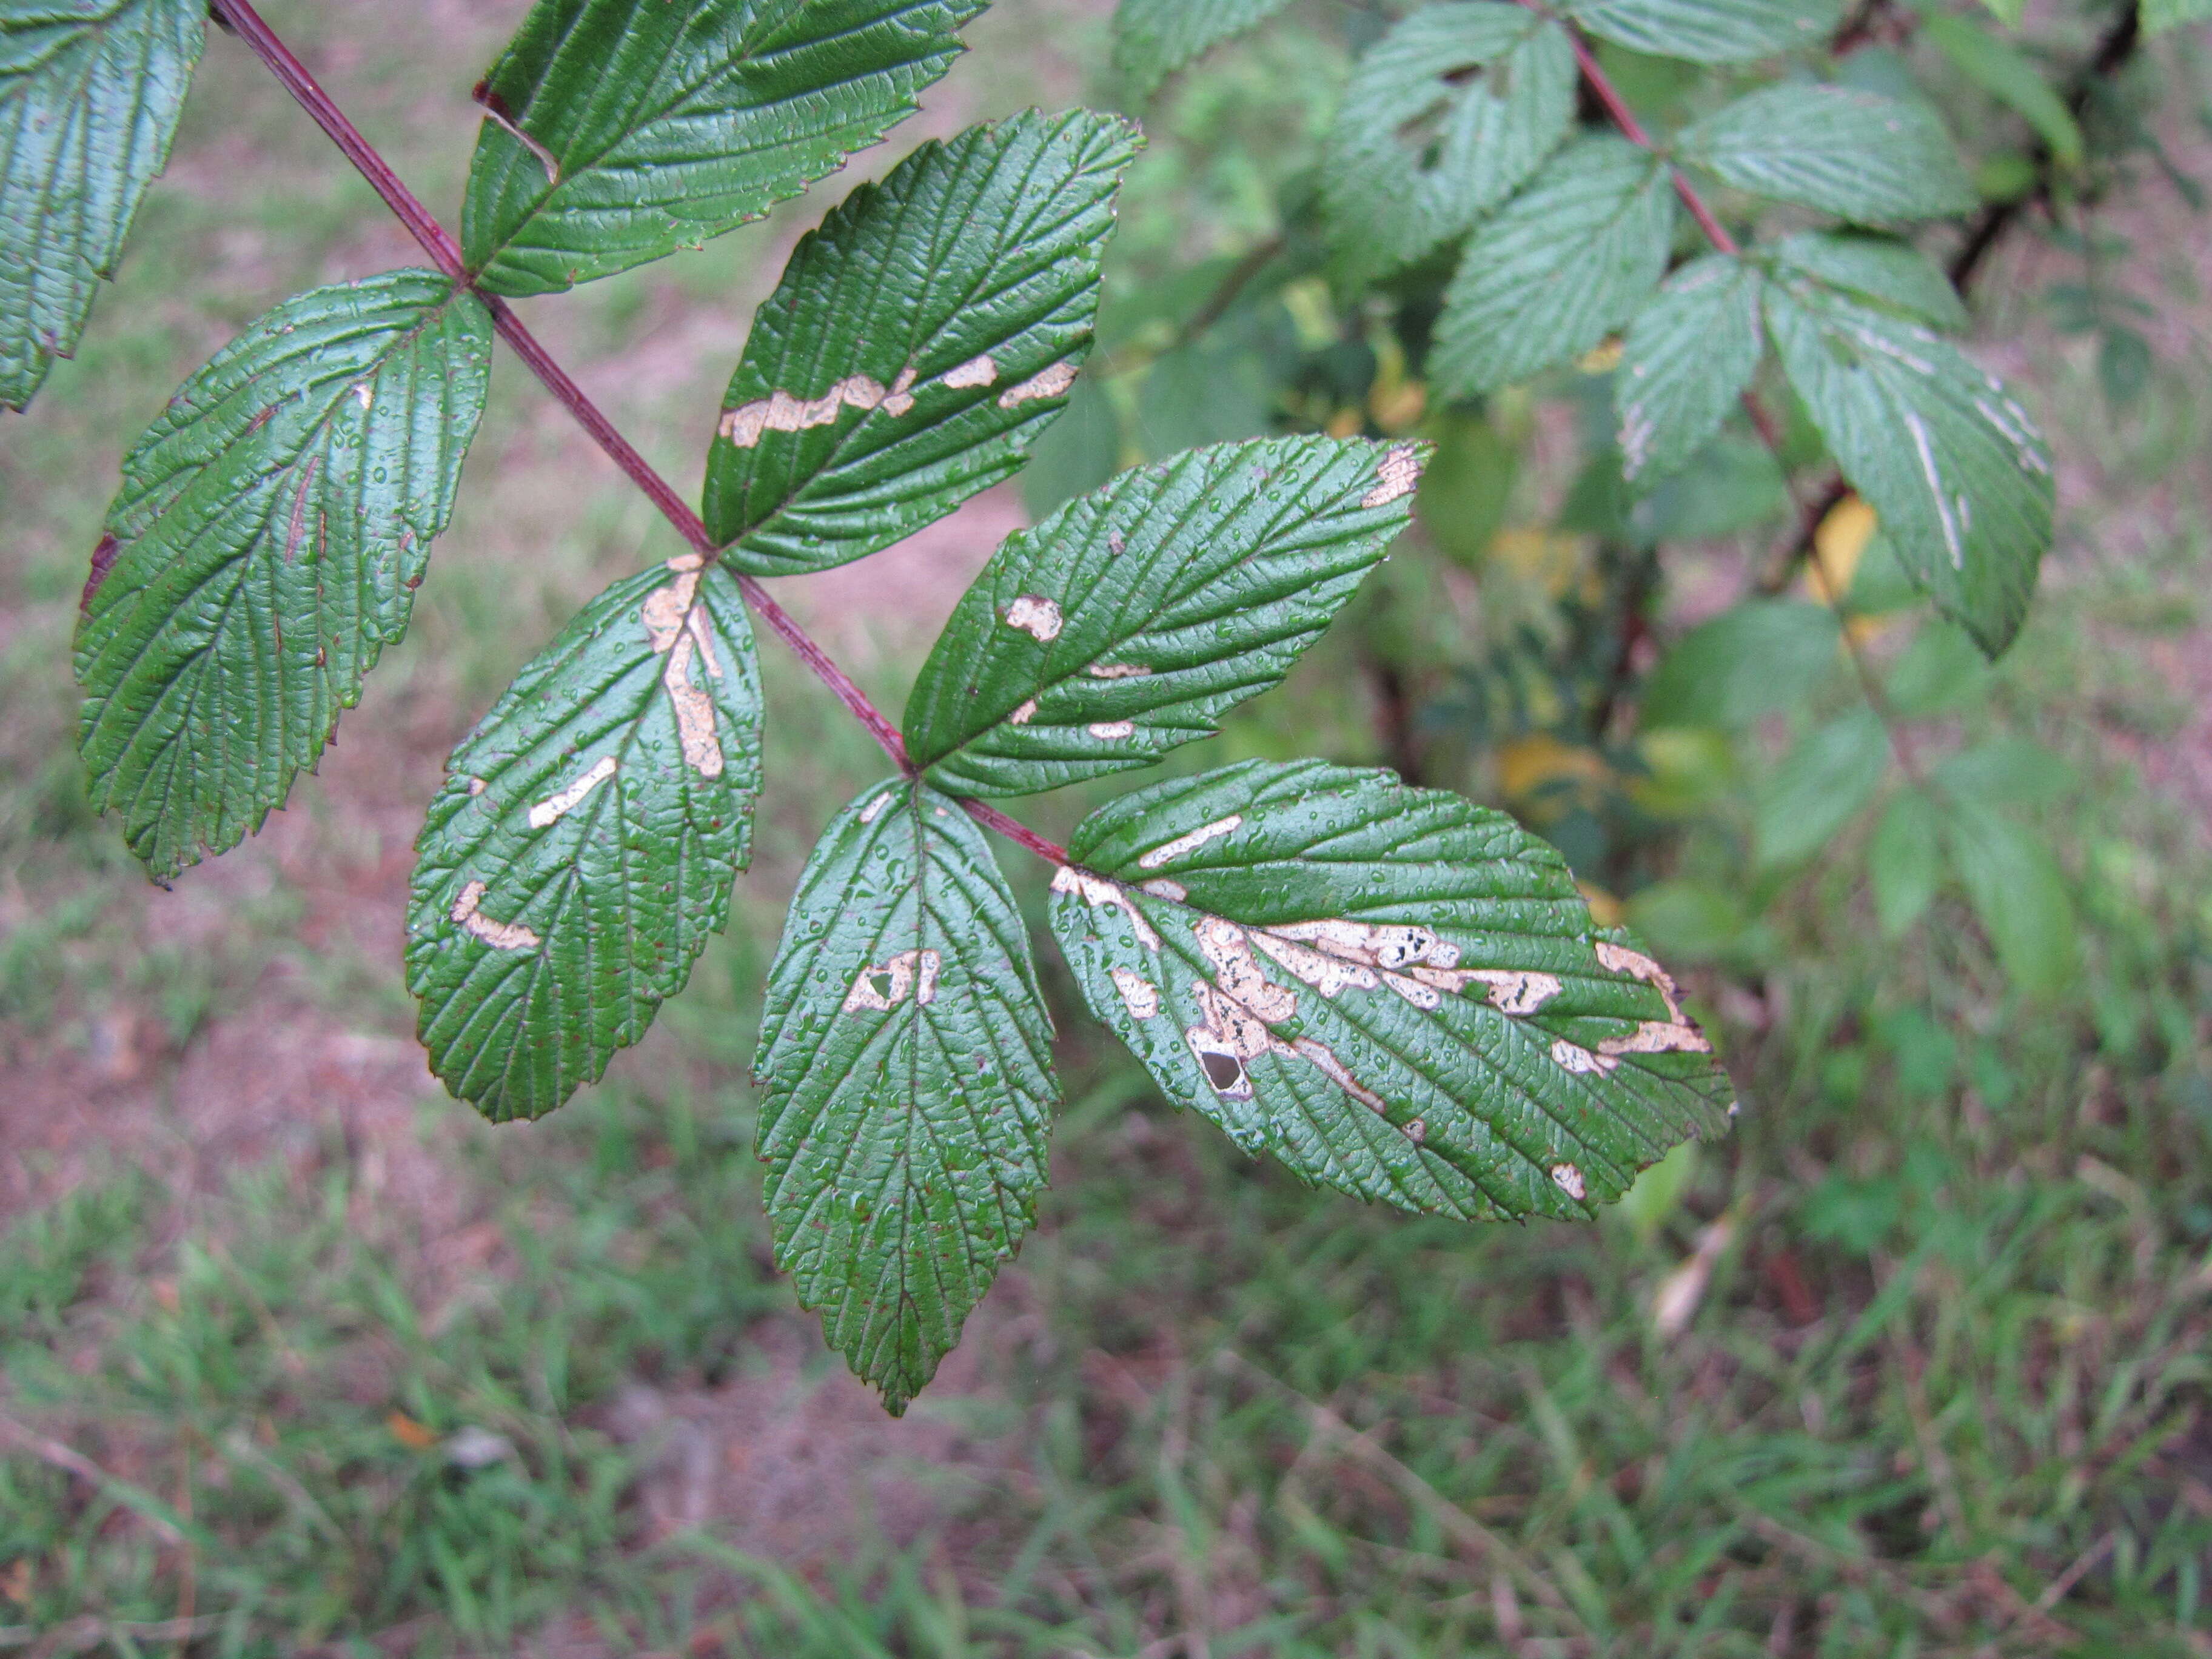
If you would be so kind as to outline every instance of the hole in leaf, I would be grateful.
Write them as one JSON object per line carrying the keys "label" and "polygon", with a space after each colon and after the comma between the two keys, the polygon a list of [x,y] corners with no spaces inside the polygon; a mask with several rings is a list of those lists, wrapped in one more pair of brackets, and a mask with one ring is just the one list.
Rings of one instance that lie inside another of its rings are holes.
{"label": "hole in leaf", "polygon": [[869,975],[869,984],[879,998],[889,1000],[892,994],[893,980],[892,975],[887,972],[878,971]]}
{"label": "hole in leaf", "polygon": [[1227,1094],[1237,1089],[1245,1079],[1245,1067],[1235,1055],[1207,1051],[1200,1056],[1209,1082],[1217,1093]]}

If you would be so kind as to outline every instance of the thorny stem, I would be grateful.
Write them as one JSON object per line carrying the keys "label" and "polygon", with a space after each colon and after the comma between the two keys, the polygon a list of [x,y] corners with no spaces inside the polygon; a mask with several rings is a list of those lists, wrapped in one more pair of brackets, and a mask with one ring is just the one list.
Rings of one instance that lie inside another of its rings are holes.
{"label": "thorny stem", "polygon": [[[458,245],[246,0],[209,0],[210,15],[246,42],[362,174],[443,272],[471,290],[487,307],[496,330],[547,389],[652,502],[688,544],[709,561],[722,555],[698,515],[623,435],[530,331],[504,299],[481,288],[465,268]],[[916,775],[898,730],[824,651],[755,579],[740,574],[737,582],[749,605],[870,732],[902,775]],[[1073,862],[1066,850],[980,800],[957,798],[974,820],[1057,866]]]}

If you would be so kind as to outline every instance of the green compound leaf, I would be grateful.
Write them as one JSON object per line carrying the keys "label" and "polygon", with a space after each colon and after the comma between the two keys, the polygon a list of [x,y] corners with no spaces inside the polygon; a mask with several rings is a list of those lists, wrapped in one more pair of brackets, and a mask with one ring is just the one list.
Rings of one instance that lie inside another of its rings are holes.
{"label": "green compound leaf", "polygon": [[[2154,34],[2189,23],[2212,20],[2212,0],[2143,0],[2142,9],[2142,27],[2146,33]],[[2008,24],[2016,27],[2020,20],[2016,13],[2009,15],[2000,14]],[[2016,8],[2021,0],[2013,0]]]}
{"label": "green compound leaf", "polygon": [[961,48],[955,31],[981,10],[987,0],[539,0],[477,92],[488,113],[474,157],[461,221],[463,256],[489,290],[512,296],[558,291],[690,247],[754,218],[876,141],[915,109],[918,93],[942,76]]}
{"label": "green compound leaf", "polygon": [[1054,884],[1051,922],[1092,1011],[1142,1059],[1170,1099],[1211,1119],[1247,1152],[1270,1152],[1305,1181],[1413,1211],[1470,1218],[1588,1218],[1681,1140],[1722,1133],[1733,1090],[1666,975],[1645,956],[1596,929],[1563,859],[1505,816],[1443,792],[1409,788],[1385,772],[1249,762],[1132,793],[1085,820]]}
{"label": "green compound leaf", "polygon": [[119,811],[129,846],[158,882],[236,844],[284,799],[298,771],[312,767],[385,646],[402,638],[433,539],[448,522],[462,459],[483,411],[492,339],[487,311],[436,272],[407,270],[299,295],[266,313],[186,381],[123,461],[123,488],[111,507],[76,637],[75,673],[86,695],[77,735],[95,809]]}
{"label": "green compound leaf", "polygon": [[1211,735],[1219,714],[1279,682],[1408,521],[1424,449],[1310,436],[1217,447],[1130,471],[1004,543],[956,608],[914,688],[904,718],[907,750],[933,784],[965,795],[1018,795],[1146,765],[1179,744]]}
{"label": "green compound leaf", "polygon": [[1964,332],[1971,320],[1959,294],[1942,271],[1912,246],[1891,238],[1863,234],[1808,232],[1785,237],[1772,248],[1773,262],[1779,274],[1807,276],[1850,298],[1891,310],[1944,332]]}
{"label": "green compound leaf", "polygon": [[1690,126],[1680,137],[1677,152],[1681,160],[1708,168],[1729,185],[1753,194],[1814,208],[1856,222],[1877,225],[1948,216],[1972,210],[1978,198],[1941,122],[1926,106],[1845,88],[1796,82],[1761,88]]}
{"label": "green compound leaf", "polygon": [[410,990],[422,1001],[417,1031],[447,1088],[495,1121],[540,1117],[602,1074],[614,1051],[640,1041],[663,1001],[680,992],[707,938],[725,925],[732,882],[748,861],[751,817],[760,783],[761,691],[750,623],[732,576],[689,555],[617,582],[584,609],[518,678],[454,753],[419,841],[410,896],[407,963]]}
{"label": "green compound leaf", "polygon": [[1918,789],[1900,790],[1885,810],[1869,846],[1869,879],[1878,925],[1884,939],[1901,939],[1927,910],[1936,896],[1942,875],[1942,817],[1936,803]]}
{"label": "green compound leaf", "polygon": [[0,6],[0,404],[20,411],[28,404],[56,357],[72,356],[93,303],[96,282],[112,276],[145,189],[166,163],[179,112],[203,46],[206,0],[5,0]]}
{"label": "green compound leaf", "polygon": [[1576,22],[1592,33],[1638,52],[1709,64],[1748,61],[1822,43],[1834,28],[1841,9],[1833,0],[1571,0],[1565,9]]}
{"label": "green compound leaf", "polygon": [[1946,841],[1951,861],[2007,975],[2033,997],[2054,997],[2075,980],[2081,965],[2077,917],[2066,878],[2047,848],[2029,831],[1978,803],[1952,801],[1945,816]]}
{"label": "green compound leaf", "polygon": [[2008,645],[2026,616],[2041,556],[2051,539],[2054,489],[2050,459],[2035,425],[1998,382],[1929,331],[1804,284],[1773,283],[1764,296],[1769,331],[1790,381],[1845,476],[1876,513],[1897,557],[1917,584],[1993,658]]}
{"label": "green compound leaf", "polygon": [[763,1091],[756,1151],[769,1166],[765,1191],[779,1267],[793,1274],[802,1303],[822,1312],[826,1336],[896,1415],[928,1381],[995,1276],[1034,1223],[1034,1197],[1045,1186],[1050,1115],[1059,1097],[1048,1057],[1052,1032],[1019,912],[980,831],[953,801],[917,784],[892,780],[868,790],[834,820],[806,864],[769,981],[756,1070]]}
{"label": "green compound leaf", "polygon": [[1468,396],[1495,390],[1583,353],[1628,320],[1664,275],[1674,222],[1674,198],[1665,165],[1653,154],[1609,135],[1580,138],[1547,167],[1534,183],[1474,235],[1447,296],[1431,368],[1433,380],[1448,392]]}
{"label": "green compound leaf", "polygon": [[1290,0],[1121,0],[1114,20],[1113,63],[1139,99],[1147,98],[1170,76],[1214,46],[1250,29],[1284,9]]}
{"label": "green compound leaf", "polygon": [[1656,480],[1679,471],[1713,438],[1752,381],[1764,349],[1759,302],[1760,277],[1738,258],[1717,253],[1695,259],[1668,277],[1656,300],[1638,313],[1626,336],[1615,392],[1624,477]]}
{"label": "green compound leaf", "polygon": [[1576,71],[1570,38],[1559,24],[1516,5],[1475,0],[1474,3],[1431,6],[1402,21],[1361,58],[1328,143],[1322,181],[1333,238],[1357,271],[1376,274],[1418,258],[1447,239],[1464,233],[1519,186],[1562,141],[1573,114]]}
{"label": "green compound leaf", "polygon": [[1763,869],[1794,864],[1822,850],[1843,828],[1874,799],[1887,773],[1892,750],[1881,720],[1870,708],[1860,708],[1814,729],[1788,754],[1759,792],[1753,826],[1757,863]]}
{"label": "green compound leaf", "polygon": [[1091,343],[1103,247],[1113,226],[1115,193],[1139,140],[1121,119],[1079,111],[1051,118],[1033,113],[921,147],[878,185],[863,185],[797,247],[775,294],[760,313],[730,388],[708,463],[703,518],[738,569],[769,575],[825,569],[884,548],[1019,469],[1030,447],[1062,409]]}
{"label": "green compound leaf", "polygon": [[1662,659],[1644,684],[1640,722],[1646,730],[1699,726],[1732,731],[1750,727],[1769,714],[1796,711],[1809,702],[1839,665],[1840,623],[1828,605],[1801,601],[1753,600],[1728,610],[1690,629]]}

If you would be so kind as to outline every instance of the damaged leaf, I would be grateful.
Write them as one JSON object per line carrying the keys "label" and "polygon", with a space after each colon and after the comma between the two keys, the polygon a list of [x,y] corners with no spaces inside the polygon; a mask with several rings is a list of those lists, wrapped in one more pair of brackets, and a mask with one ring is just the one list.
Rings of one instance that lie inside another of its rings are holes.
{"label": "damaged leaf", "polygon": [[1269,1152],[1306,1181],[1413,1211],[1479,1219],[1590,1216],[1678,1143],[1722,1133],[1733,1097],[1729,1082],[1663,969],[1631,945],[1595,927],[1563,860],[1507,817],[1443,792],[1407,787],[1386,772],[1254,761],[1137,792],[1095,813],[1079,827],[1054,887],[1052,924],[1092,1010],[1142,1059],[1170,1099],[1209,1117],[1249,1152]]}
{"label": "damaged leaf", "polygon": [[956,31],[982,9],[985,0],[539,0],[476,92],[485,112],[464,204],[460,237],[465,260],[489,291],[512,296],[559,291],[702,243],[754,218],[872,144],[915,109],[919,93],[943,75],[961,49]]}
{"label": "damaged leaf", "polygon": [[1627,330],[1614,390],[1624,477],[1653,482],[1680,470],[1715,436],[1752,381],[1764,349],[1759,304],[1759,276],[1735,257],[1716,253],[1695,259],[1674,272]]}
{"label": "damaged leaf", "polygon": [[1430,5],[1400,22],[1360,59],[1328,143],[1322,181],[1334,240],[1353,270],[1377,275],[1419,258],[1449,237],[1463,234],[1522,183],[1565,138],[1573,113],[1576,71],[1570,39],[1559,24],[1518,5],[1475,0],[1469,3]]}
{"label": "damaged leaf", "polygon": [[680,992],[707,938],[725,926],[732,881],[748,861],[751,817],[760,783],[761,695],[750,625],[732,576],[688,554],[617,583],[586,606],[516,680],[454,753],[421,836],[410,896],[407,961],[410,989],[422,1001],[417,1031],[447,1087],[495,1121],[543,1116],[602,1073],[614,1052],[641,1038],[661,1002]]}
{"label": "damaged leaf", "polygon": [[76,676],[85,694],[77,736],[95,809],[119,811],[129,846],[158,882],[236,844],[284,800],[298,771],[313,766],[384,647],[403,636],[433,540],[449,520],[462,459],[483,410],[492,331],[485,308],[434,271],[406,270],[298,295],[267,313],[186,381],[126,457],[76,635]]}
{"label": "damaged leaf", "polygon": [[1031,444],[1063,408],[1091,342],[1102,259],[1121,175],[1136,153],[1136,131],[1120,118],[1079,111],[1049,118],[1034,112],[920,148],[878,185],[864,185],[797,246],[775,294],[759,313],[709,450],[702,516],[736,568],[762,576],[824,569],[886,547],[1018,470]]}
{"label": "damaged leaf", "polygon": [[757,1137],[778,1266],[793,1275],[802,1303],[822,1314],[826,1338],[897,1414],[929,1380],[998,1272],[1033,1224],[1035,1196],[1046,1184],[1048,1135],[1058,1094],[1048,1056],[1052,1034],[1021,917],[981,831],[954,802],[917,783],[891,780],[866,792],[832,822],[806,863],[769,981],[756,1069],[763,1094]]}
{"label": "damaged leaf", "polygon": [[2053,526],[2054,484],[2050,457],[2037,426],[1996,380],[1927,329],[1805,283],[1769,283],[1764,300],[1768,328],[1790,380],[1851,486],[1874,507],[1890,546],[1911,578],[1993,658],[2008,646],[2024,619]]}
{"label": "damaged leaf", "polygon": [[185,96],[203,47],[206,0],[45,0],[0,9],[0,404],[20,411],[28,404],[56,358],[73,355],[101,280],[112,276],[143,193],[165,165]]}
{"label": "damaged leaf", "polygon": [[1446,295],[1430,372],[1436,383],[1460,395],[1474,395],[1516,382],[1587,351],[1626,322],[1657,286],[1666,268],[1674,222],[1674,197],[1667,167],[1658,157],[1616,137],[1594,136],[1578,139],[1546,167],[1536,180],[1474,234]]}
{"label": "damaged leaf", "polygon": [[1215,447],[1128,472],[1005,542],[959,603],[916,682],[905,714],[908,752],[937,787],[970,795],[1026,793],[1148,764],[1176,745],[1210,735],[1222,712],[1275,684],[1323,629],[1408,520],[1423,449],[1309,436]]}

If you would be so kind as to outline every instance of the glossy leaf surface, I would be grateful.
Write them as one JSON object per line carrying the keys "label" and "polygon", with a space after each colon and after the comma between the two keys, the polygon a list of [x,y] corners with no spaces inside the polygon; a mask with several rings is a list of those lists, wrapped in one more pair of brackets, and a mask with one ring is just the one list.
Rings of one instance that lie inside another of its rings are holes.
{"label": "glossy leaf surface", "polygon": [[1680,470],[1712,439],[1749,386],[1765,348],[1759,307],[1759,276],[1738,258],[1716,253],[1696,259],[1669,276],[1655,301],[1642,309],[1626,332],[1615,389],[1624,476],[1653,481]]}
{"label": "glossy leaf surface", "polygon": [[1992,657],[2008,645],[2025,617],[2042,554],[2051,538],[2054,489],[2050,459],[2035,424],[1996,380],[1927,330],[1805,285],[1770,284],[1764,301],[1769,330],[1791,383],[1850,482],[1875,509],[1898,559],[1947,615],[1961,623]]}
{"label": "glossy leaf surface", "polygon": [[1679,137],[1679,155],[1745,191],[1832,213],[1854,222],[1879,225],[1942,216],[1971,210],[1978,199],[1938,118],[1923,105],[1835,86],[1788,82],[1758,89],[1688,127]]}
{"label": "glossy leaf surface", "polygon": [[1020,794],[1147,764],[1178,744],[1210,735],[1223,711],[1275,684],[1319,635],[1408,520],[1421,460],[1420,448],[1311,436],[1215,447],[1128,472],[1004,544],[960,601],[915,684],[904,717],[908,752],[937,787],[970,795]]}
{"label": "glossy leaf surface", "polygon": [[28,404],[56,357],[73,355],[101,279],[112,276],[144,191],[164,165],[204,38],[206,0],[9,0],[0,6],[0,404],[20,410]]}
{"label": "glossy leaf surface", "polygon": [[762,214],[877,140],[915,108],[919,93],[943,74],[961,48],[955,31],[983,8],[981,0],[539,0],[477,90],[487,112],[472,164],[460,229],[464,258],[491,291],[513,296],[561,290],[702,243]]}
{"label": "glossy leaf surface", "polygon": [[662,1001],[680,991],[706,939],[726,923],[732,880],[747,862],[751,816],[760,782],[761,695],[750,623],[732,577],[689,556],[618,581],[586,607],[517,679],[454,753],[421,836],[410,898],[407,961],[410,989],[422,1000],[417,1030],[447,1088],[495,1121],[539,1117],[601,1074],[614,1052],[641,1039]]}
{"label": "glossy leaf surface", "polygon": [[433,540],[449,519],[461,461],[483,411],[490,349],[490,321],[483,307],[433,271],[405,270],[297,295],[265,314],[188,380],[126,457],[77,634],[75,672],[85,694],[78,738],[95,808],[120,811],[128,844],[157,881],[237,843],[284,799],[298,771],[312,767],[384,646],[403,636]]}
{"label": "glossy leaf surface", "polygon": [[1638,52],[1711,64],[1747,61],[1823,43],[1833,30],[1841,8],[1832,0],[1570,0],[1565,9],[1578,25],[1595,34]]}
{"label": "glossy leaf surface", "polygon": [[1092,1010],[1142,1059],[1169,1099],[1209,1117],[1247,1152],[1269,1152],[1306,1181],[1410,1210],[1471,1218],[1589,1216],[1680,1141],[1722,1131],[1733,1091],[1663,971],[1640,951],[1597,930],[1563,860],[1507,817],[1443,792],[1408,788],[1385,772],[1249,762],[1127,795],[1084,821],[1069,849],[1079,862],[1055,878],[1051,923]]}
{"label": "glossy leaf surface", "polygon": [[1354,270],[1378,273],[1419,258],[1443,240],[1467,231],[1523,182],[1564,139],[1573,112],[1576,70],[1570,40],[1560,25],[1519,6],[1475,0],[1472,3],[1431,5],[1401,21],[1360,58],[1328,140],[1322,180],[1333,237]]}
{"label": "glossy leaf surface", "polygon": [[1139,97],[1148,96],[1169,76],[1215,46],[1251,28],[1284,9],[1290,0],[1121,0],[1114,19],[1114,64]]}
{"label": "glossy leaf surface", "polygon": [[833,821],[805,866],[769,979],[756,1069],[763,1092],[757,1136],[778,1265],[793,1276],[802,1302],[822,1313],[826,1336],[896,1414],[927,1382],[998,1272],[1033,1224],[1035,1196],[1046,1184],[1048,1133],[1057,1092],[1049,1060],[1050,1029],[1020,915],[979,829],[951,801],[914,783],[892,780],[868,790]]}
{"label": "glossy leaf surface", "polygon": [[759,313],[709,452],[703,516],[717,542],[735,543],[730,562],[756,575],[826,569],[890,544],[1018,469],[1030,445],[1064,406],[1091,338],[1102,258],[1121,174],[1135,155],[1136,131],[1121,119],[1079,111],[1051,118],[1031,113],[918,149],[879,185],[863,185],[796,248],[776,293]]}
{"label": "glossy leaf surface", "polygon": [[1437,384],[1460,395],[1494,390],[1577,356],[1626,322],[1657,285],[1665,270],[1674,219],[1674,197],[1665,167],[1655,155],[1614,137],[1582,137],[1544,167],[1536,180],[1474,234],[1447,295],[1430,372]]}

